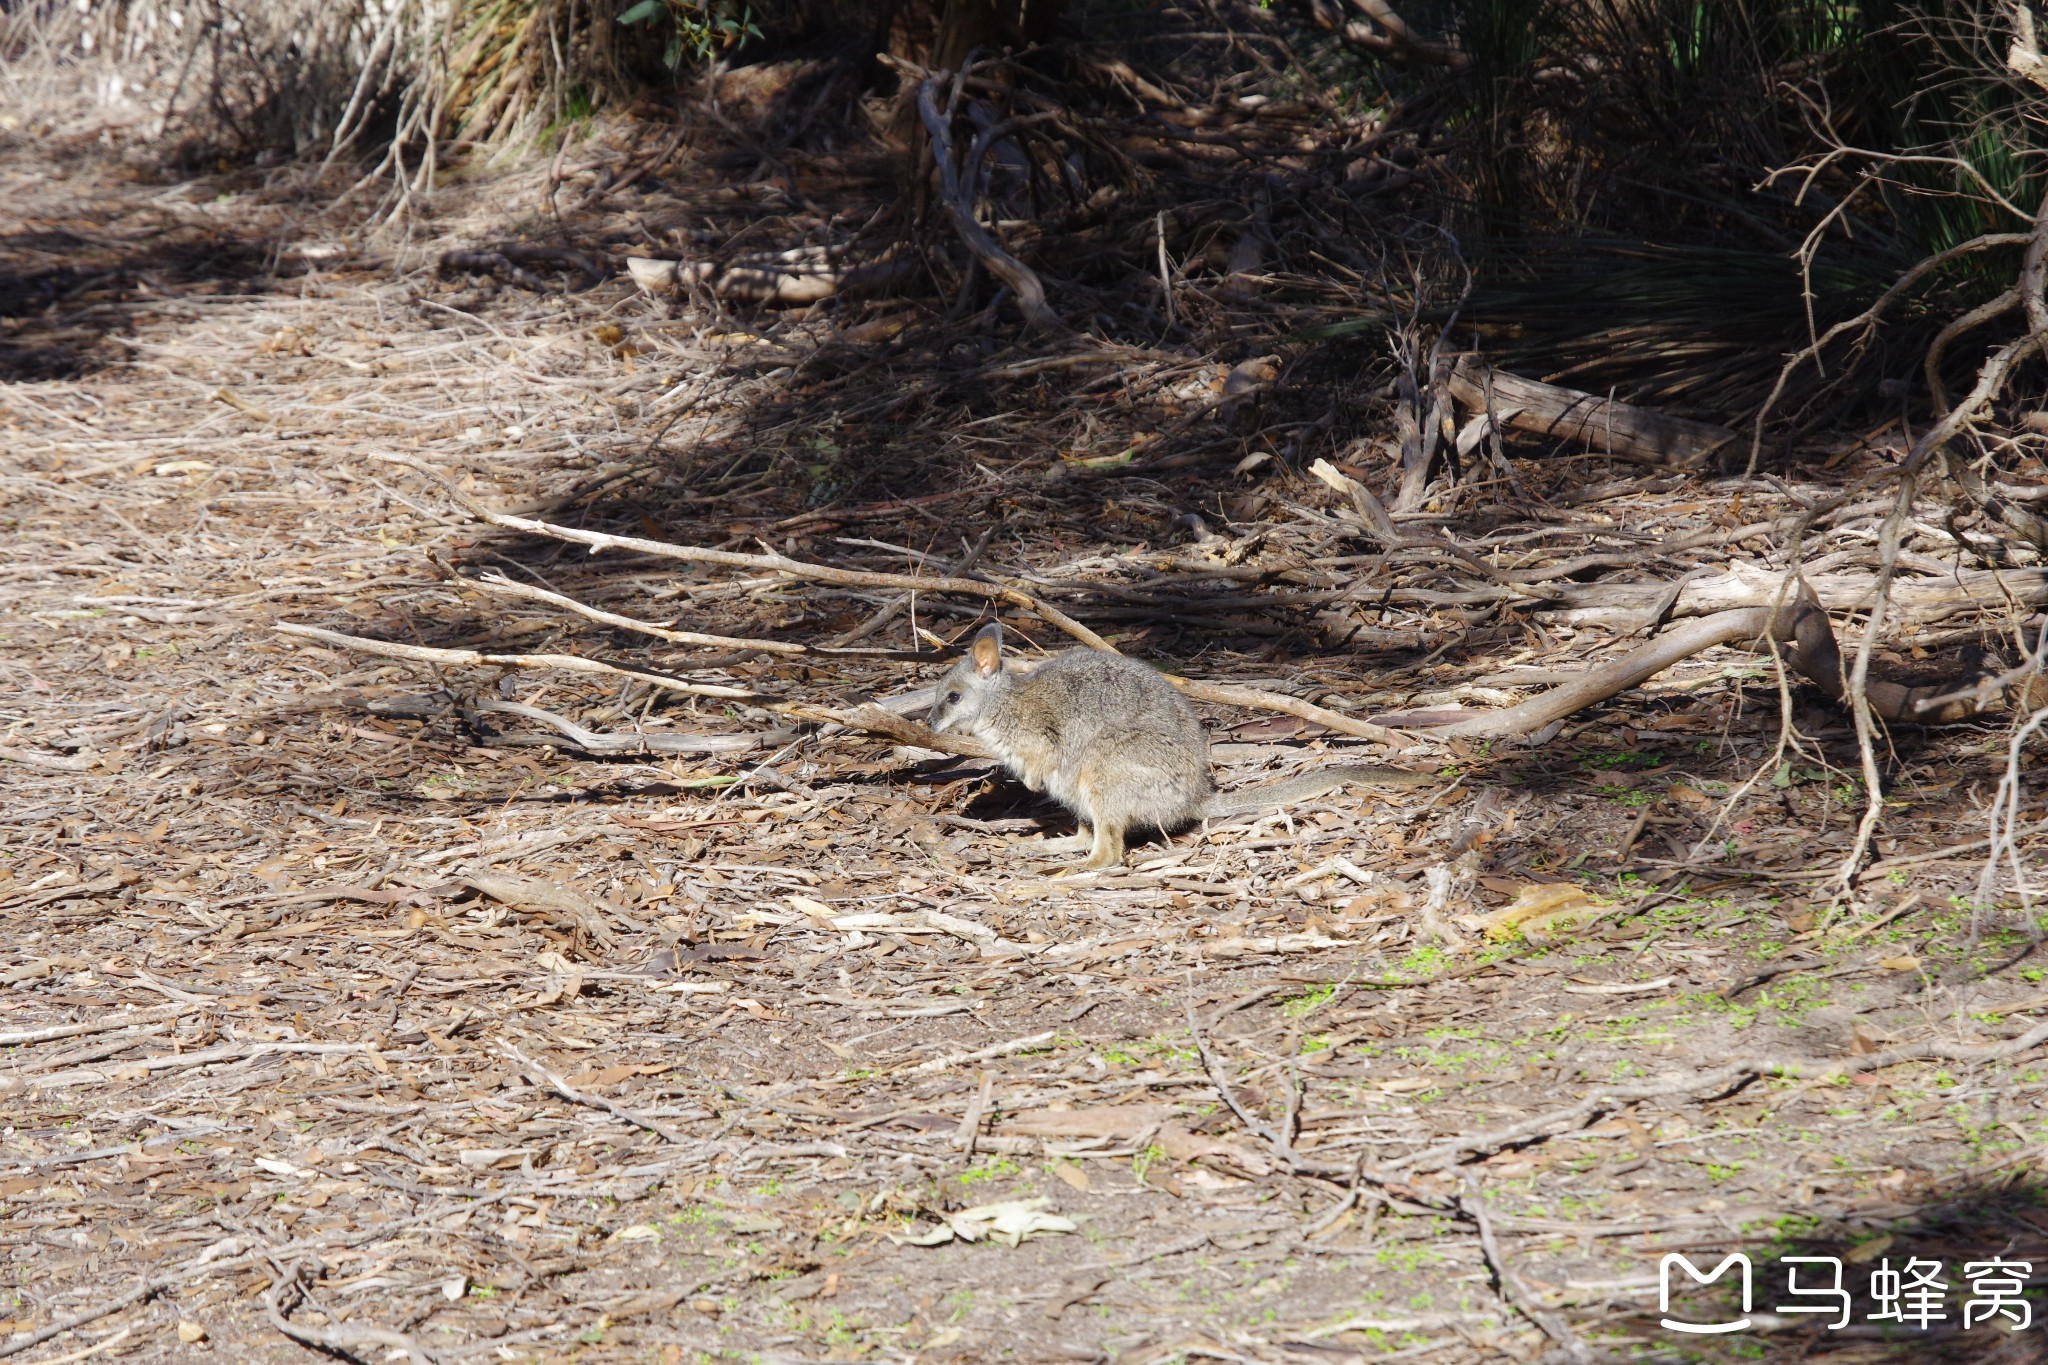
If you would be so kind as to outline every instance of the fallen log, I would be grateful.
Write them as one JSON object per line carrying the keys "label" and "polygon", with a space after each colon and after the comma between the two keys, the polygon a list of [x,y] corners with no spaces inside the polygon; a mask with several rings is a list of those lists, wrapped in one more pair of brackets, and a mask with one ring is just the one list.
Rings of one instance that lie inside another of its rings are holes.
{"label": "fallen log", "polygon": [[1514,430],[1582,445],[1590,450],[1641,463],[1685,467],[1696,466],[1738,437],[1728,428],[1682,418],[1497,370],[1469,356],[1454,365],[1447,386],[1456,402]]}

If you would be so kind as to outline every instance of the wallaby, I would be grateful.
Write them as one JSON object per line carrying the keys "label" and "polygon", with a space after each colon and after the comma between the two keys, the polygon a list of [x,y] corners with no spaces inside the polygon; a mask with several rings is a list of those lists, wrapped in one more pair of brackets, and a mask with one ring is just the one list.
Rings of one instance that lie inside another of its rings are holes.
{"label": "wallaby", "polygon": [[1151,827],[1168,833],[1206,818],[1230,816],[1311,798],[1350,784],[1417,786],[1437,780],[1429,774],[1376,766],[1332,765],[1283,781],[1226,794],[1217,792],[1210,777],[1208,736],[1189,701],[1153,668],[1119,654],[1082,648],[1062,652],[1026,672],[1005,668],[1000,625],[991,623],[976,633],[969,651],[940,681],[928,719],[933,729],[968,734],[988,744],[1008,771],[1033,791],[1046,792],[1076,815],[1082,828],[1076,839],[1056,851],[1091,850],[1080,871],[1121,864],[1128,831]]}

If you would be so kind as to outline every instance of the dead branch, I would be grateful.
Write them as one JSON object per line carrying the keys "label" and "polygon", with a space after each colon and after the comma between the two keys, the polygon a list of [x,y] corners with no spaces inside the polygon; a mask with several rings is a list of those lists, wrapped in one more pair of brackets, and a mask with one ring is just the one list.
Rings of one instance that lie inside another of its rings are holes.
{"label": "dead branch", "polygon": [[[1558,584],[1541,587],[1542,598],[1560,604],[1545,614],[1570,625],[1600,624],[1639,629],[1657,617],[1692,617],[1774,603],[1782,574],[1749,561],[1731,560],[1725,571],[1685,581],[1674,598],[1668,583]],[[1968,609],[2048,602],[2048,571],[2027,567],[1992,571],[1953,571],[1941,577],[1899,581],[1892,586],[1891,599],[1899,620],[1925,624]],[[1871,606],[1873,585],[1869,574],[1825,573],[1806,578],[1820,604],[1827,610],[1865,610]]]}
{"label": "dead branch", "polygon": [[[1841,892],[1846,895],[1865,859],[1883,813],[1885,795],[1877,756],[1877,716],[1880,705],[1869,676],[1870,659],[1890,605],[1890,591],[1897,573],[1901,534],[1912,507],[1917,481],[1916,470],[1904,469],[1900,474],[1895,504],[1880,527],[1880,562],[1873,605],[1858,644],[1854,662],[1844,675],[1832,627],[1807,631],[1823,654],[1821,671],[1827,679],[1839,679],[1850,705],[1864,784],[1865,806],[1848,854],[1843,858],[1838,876]],[[1915,700],[1890,697],[1884,710],[1907,716],[1924,713]],[[1808,589],[1802,593],[1797,606],[1811,609],[1801,614],[1825,621]],[[1791,653],[1795,656],[1807,654],[1808,646],[1803,642]],[[1924,712],[1930,721],[1946,720],[1929,709]],[[1824,655],[1829,647],[1835,651],[1831,664]],[[1804,672],[1799,658],[1790,660]]]}
{"label": "dead branch", "polygon": [[943,735],[875,704],[844,710],[781,700],[740,688],[721,685],[689,683],[652,670],[633,668],[575,655],[549,654],[522,655],[409,645],[354,636],[290,622],[278,622],[275,628],[282,633],[353,651],[446,666],[490,666],[520,669],[547,669],[630,678],[664,690],[745,703],[776,714],[878,734],[906,744],[965,757],[992,758],[985,746],[967,736]]}
{"label": "dead branch", "polygon": [[953,655],[928,652],[817,646],[749,637],[729,637],[678,630],[599,609],[546,589],[516,582],[494,571],[475,577],[456,576],[455,581],[481,591],[543,603],[603,624],[683,645],[789,656],[820,655],[930,663],[950,659]]}
{"label": "dead branch", "polygon": [[1410,739],[1383,725],[1365,721],[1296,698],[1232,684],[1190,679],[1168,674],[1167,679],[1188,696],[1196,700],[1292,715],[1338,732],[1356,737],[1404,744]]}
{"label": "dead branch", "polygon": [[0,745],[0,760],[52,772],[78,773],[89,772],[103,761],[96,755],[64,755],[45,754],[15,746]]}
{"label": "dead branch", "polygon": [[1456,401],[1481,414],[1488,411],[1487,389],[1491,384],[1494,421],[1517,430],[1582,445],[1587,449],[1638,462],[1683,467],[1696,466],[1738,437],[1734,431],[1506,373],[1465,357],[1453,367],[1447,385]]}
{"label": "dead branch", "polygon": [[280,1303],[280,1291],[289,1288],[294,1303],[305,1294],[295,1272],[273,1282],[263,1297],[267,1316],[275,1329],[295,1341],[319,1351],[354,1359],[364,1347],[391,1347],[403,1352],[412,1365],[439,1365],[438,1358],[424,1348],[410,1335],[393,1329],[349,1322],[320,1327],[292,1322],[286,1315],[291,1305]]}
{"label": "dead branch", "polygon": [[1242,1104],[1196,1019],[1191,1002],[1185,1002],[1186,1021],[1212,1085],[1227,1106],[1251,1134],[1257,1137],[1296,1174],[1328,1174],[1343,1168],[1332,1168],[1327,1163],[1309,1162],[1295,1150],[1286,1135],[1275,1130]]}
{"label": "dead branch", "polygon": [[438,1365],[438,1357],[421,1347],[415,1338],[393,1329],[346,1322],[332,1327],[318,1328],[290,1321],[273,1310],[269,1315],[273,1326],[281,1333],[299,1343],[325,1353],[332,1353],[347,1359],[357,1358],[362,1347],[393,1347],[416,1365]]}
{"label": "dead branch", "polygon": [[1963,256],[1991,248],[2026,244],[2033,238],[2031,233],[1999,233],[1982,235],[1925,258],[1907,270],[1866,309],[1854,317],[1835,324],[1803,349],[1788,356],[1753,423],[1748,471],[1753,476],[1760,454],[1765,422],[1799,365],[1816,362],[1828,346],[1847,333],[1860,330],[1866,338],[1892,304],[1929,274]]}
{"label": "dead branch", "polygon": [[276,628],[280,633],[307,638],[346,649],[421,662],[462,666],[485,665],[525,669],[552,669],[633,678],[666,690],[692,695],[759,704],[766,700],[750,690],[727,685],[690,683],[650,670],[638,669],[572,655],[543,654],[529,655],[500,654],[464,649],[415,646],[354,636],[290,622],[278,622]]}
{"label": "dead branch", "polygon": [[476,518],[507,529],[600,549],[615,549],[689,562],[778,573],[806,580],[848,586],[949,593],[1003,601],[1033,613],[1090,648],[1112,650],[1111,646],[1093,631],[1021,589],[1001,582],[952,577],[925,579],[912,575],[850,570],[808,563],[777,554],[750,554],[677,545],[669,542],[589,531],[496,512],[479,503],[437,471],[420,462],[395,454],[378,454],[376,460],[408,468],[438,484],[449,497]]}
{"label": "dead branch", "polygon": [[147,1011],[140,1011],[92,1021],[0,1034],[0,1047],[9,1048],[30,1045],[41,1042],[111,1031],[132,1026],[163,1022],[194,1012],[197,1006],[189,1003],[179,1003]]}
{"label": "dead branch", "polygon": [[[1718,645],[1773,639],[1784,646],[1787,664],[1838,704],[1849,694],[1843,658],[1826,611],[1809,585],[1799,578],[1793,600],[1783,606],[1753,605],[1698,618],[1615,660],[1512,708],[1470,717],[1434,715],[1377,717],[1377,723],[1390,729],[1427,728],[1437,735],[1476,738],[1510,738],[1529,735],[1643,682],[1684,659]],[[1950,684],[1907,685],[1878,679],[1863,689],[1873,713],[1887,722],[1942,724],[1962,720],[1984,709],[1994,699],[1975,690],[1959,692]]]}
{"label": "dead branch", "polygon": [[1062,328],[1061,318],[1046,304],[1044,288],[1034,271],[1007,252],[978,220],[973,182],[977,177],[977,165],[965,167],[970,183],[962,184],[962,168],[957,164],[948,114],[938,107],[938,88],[952,77],[944,72],[925,77],[919,84],[916,98],[919,115],[932,142],[932,150],[940,178],[940,199],[957,234],[974,258],[1011,289],[1014,301],[1027,326],[1038,331]]}
{"label": "dead branch", "polygon": [[2048,702],[2048,698],[2037,698],[2037,688],[2031,681],[2048,666],[2048,619],[2040,619],[2040,629],[2034,649],[2023,662],[1973,686],[1917,699],[1915,705],[1916,714],[1935,712],[1953,702],[1988,702],[2001,696],[2009,689],[2025,686],[2024,695],[2031,706]]}
{"label": "dead branch", "polygon": [[[2023,832],[2020,822],[2025,793],[2022,756],[2026,744],[2048,721],[2048,707],[2039,707],[2008,736],[2006,760],[1989,814],[1990,835],[1984,842],[1988,849],[1979,877],[1976,907],[1991,905],[1998,867],[2002,862],[2010,868],[2013,884],[2023,907],[2032,908],[2032,891],[2018,841]],[[1973,909],[1972,938],[1976,934],[1978,909]]]}
{"label": "dead branch", "polygon": [[1405,722],[1402,716],[1380,716],[1379,723],[1394,728],[1427,726],[1434,734],[1459,737],[1510,738],[1533,733],[1634,686],[1697,653],[1717,645],[1755,640],[1769,628],[1773,615],[1768,607],[1751,607],[1699,619],[1613,661],[1517,706],[1441,725],[1430,725],[1426,719]]}
{"label": "dead branch", "polygon": [[576,1089],[563,1078],[527,1056],[511,1044],[501,1043],[500,1050],[517,1065],[535,1085],[551,1091],[569,1102],[607,1112],[632,1125],[652,1133],[673,1144],[687,1144],[689,1140],[671,1128],[655,1119],[624,1107],[600,1095],[590,1094]]}
{"label": "dead branch", "polygon": [[[1826,614],[1809,587],[1801,580],[1798,596],[1790,608],[1789,632],[1777,637],[1786,643],[1786,662],[1835,701],[1840,702],[1848,689],[1840,649]],[[1951,684],[1905,685],[1882,680],[1865,681],[1863,687],[1874,715],[1888,722],[1951,723],[1978,713],[1995,699],[1974,692],[1951,692]]]}
{"label": "dead branch", "polygon": [[1591,1352],[1562,1316],[1547,1309],[1513,1269],[1499,1245],[1489,1213],[1479,1194],[1477,1182],[1468,1178],[1459,1204],[1461,1209],[1476,1226],[1484,1256],[1498,1283],[1502,1297],[1514,1310],[1533,1324],[1560,1347],[1565,1356],[1577,1365],[1588,1365],[1593,1359]]}
{"label": "dead branch", "polygon": [[516,747],[539,744],[561,747],[563,740],[589,754],[687,754],[744,752],[788,739],[789,731],[779,731],[771,735],[742,735],[734,736],[636,732],[620,733],[590,731],[545,709],[507,701],[477,701],[471,709],[478,714],[497,713],[517,715],[553,729],[561,738],[536,735],[485,735],[478,741],[485,747]]}
{"label": "dead branch", "polygon": [[1365,17],[1344,25],[1341,32],[1346,41],[1367,51],[1397,60],[1412,60],[1447,67],[1454,71],[1464,70],[1471,62],[1469,55],[1453,46],[1417,36],[1399,13],[1385,0],[1351,0],[1352,5]]}
{"label": "dead branch", "polygon": [[106,1301],[32,1332],[26,1332],[0,1343],[0,1358],[8,1357],[159,1295],[188,1275],[165,1277],[143,1282]]}
{"label": "dead branch", "polygon": [[587,605],[565,595],[535,586],[515,582],[496,572],[488,572],[475,578],[458,577],[456,581],[481,592],[543,603],[581,616],[588,620],[683,645],[784,655],[798,655],[810,652],[806,645],[772,640],[722,636],[675,630],[664,625],[637,620]]}

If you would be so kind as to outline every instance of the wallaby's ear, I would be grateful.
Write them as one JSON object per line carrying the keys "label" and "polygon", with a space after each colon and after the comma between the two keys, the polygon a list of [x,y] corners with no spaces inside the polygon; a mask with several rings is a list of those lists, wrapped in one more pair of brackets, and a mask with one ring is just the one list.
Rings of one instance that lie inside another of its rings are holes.
{"label": "wallaby's ear", "polygon": [[971,656],[978,673],[985,678],[995,675],[1001,669],[1001,629],[999,623],[991,622],[976,633],[971,648]]}

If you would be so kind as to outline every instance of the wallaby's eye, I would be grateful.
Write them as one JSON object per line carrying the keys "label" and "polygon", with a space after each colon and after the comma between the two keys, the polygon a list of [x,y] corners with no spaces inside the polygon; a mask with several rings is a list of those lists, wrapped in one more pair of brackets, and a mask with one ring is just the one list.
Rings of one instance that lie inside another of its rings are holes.
{"label": "wallaby's eye", "polygon": [[949,705],[956,704],[960,701],[961,695],[957,690],[948,693],[944,702]]}

